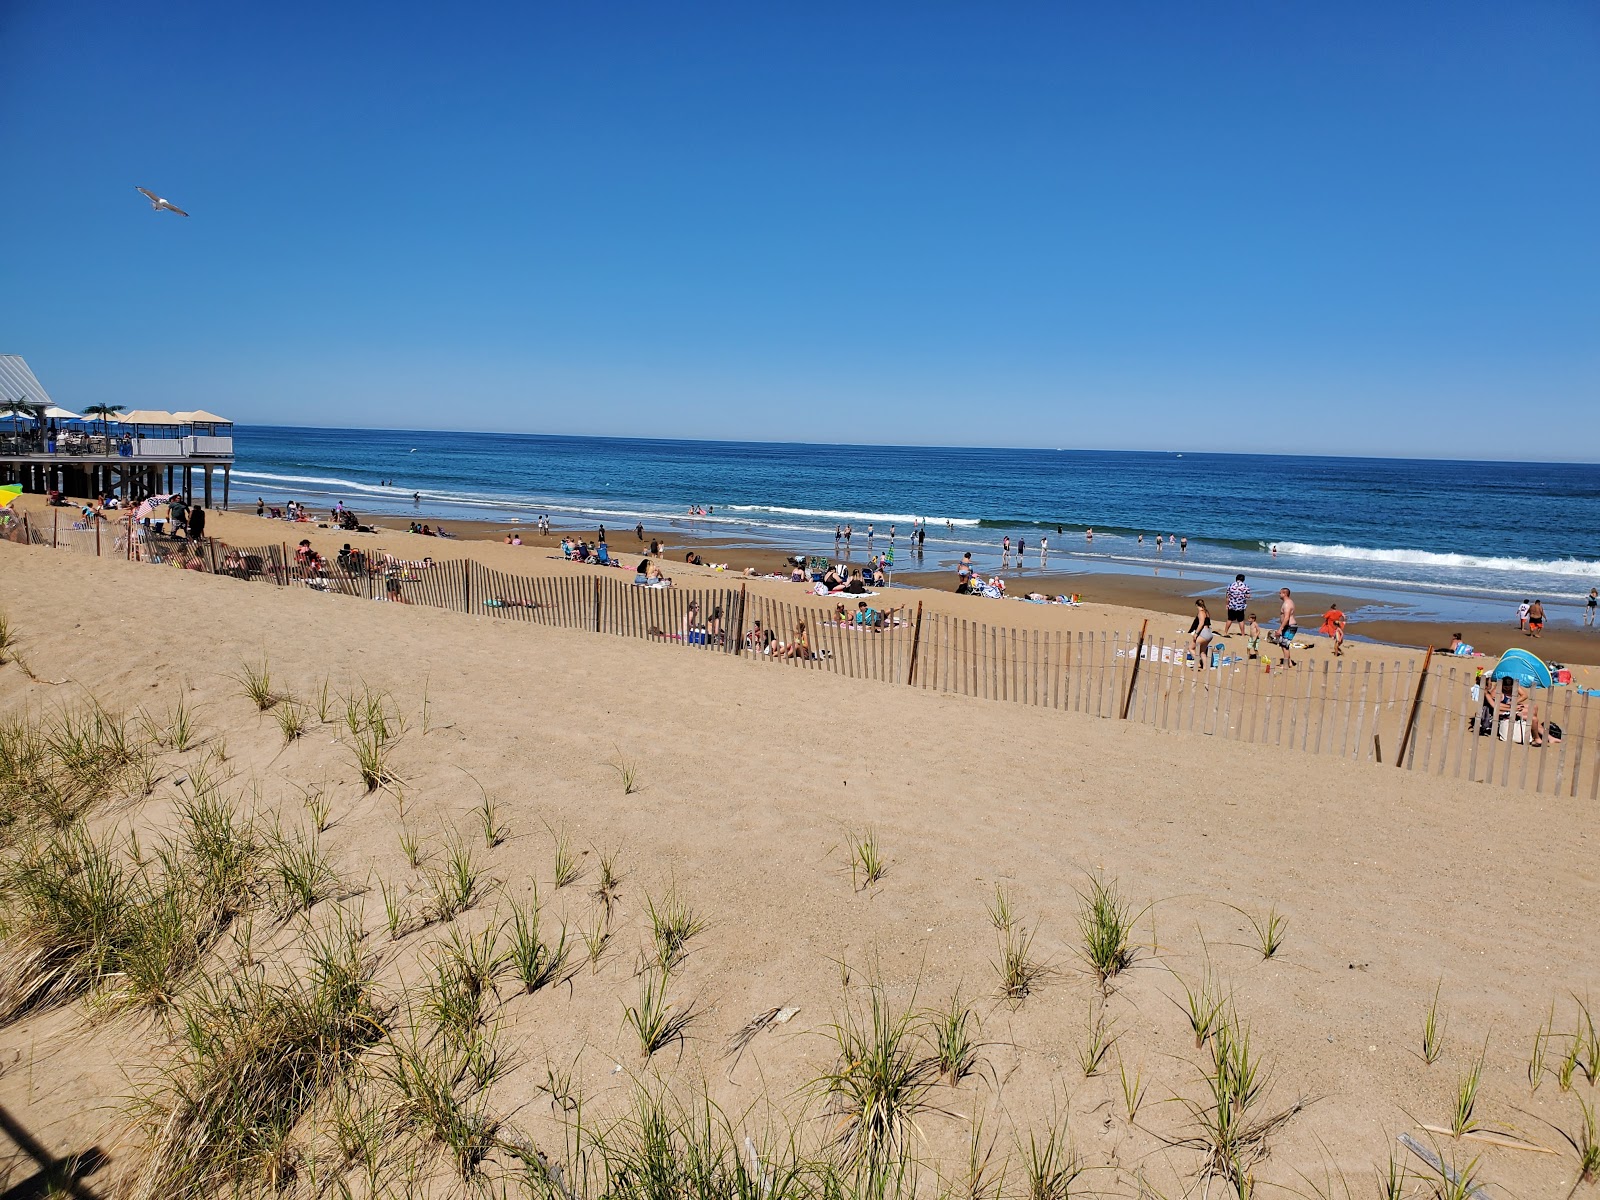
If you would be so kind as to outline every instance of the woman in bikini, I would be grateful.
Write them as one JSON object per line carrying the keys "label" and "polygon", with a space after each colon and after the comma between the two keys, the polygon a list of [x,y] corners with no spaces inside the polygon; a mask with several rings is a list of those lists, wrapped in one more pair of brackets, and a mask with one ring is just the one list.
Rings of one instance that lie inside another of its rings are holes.
{"label": "woman in bikini", "polygon": [[1204,660],[1213,634],[1208,607],[1203,599],[1196,601],[1197,609],[1189,630],[1190,638],[1189,653],[1199,665],[1204,665]]}

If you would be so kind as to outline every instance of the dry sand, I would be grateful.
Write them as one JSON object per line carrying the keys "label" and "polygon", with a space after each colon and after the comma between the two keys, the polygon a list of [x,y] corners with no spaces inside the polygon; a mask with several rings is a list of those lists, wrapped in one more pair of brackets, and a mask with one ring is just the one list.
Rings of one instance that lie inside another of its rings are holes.
{"label": "dry sand", "polygon": [[[661,646],[313,594],[0,543],[0,600],[38,677],[0,666],[0,703],[9,714],[83,701],[163,713],[183,695],[212,748],[225,745],[234,782],[291,825],[306,821],[300,788],[325,785],[334,805],[324,843],[353,889],[377,878],[419,886],[401,851],[396,795],[365,792],[336,728],[324,725],[288,748],[232,681],[243,660],[269,656],[277,685],[309,698],[321,684],[386,688],[411,720],[396,752],[406,815],[438,859],[446,830],[473,832],[480,787],[496,798],[510,839],[479,856],[510,898],[539,893],[575,929],[593,919],[594,852],[579,883],[552,892],[553,829],[588,851],[618,849],[624,874],[617,931],[597,970],[530,997],[504,995],[501,1038],[516,1066],[491,1092],[494,1107],[554,1152],[563,1138],[542,1084],[549,1064],[570,1066],[594,1116],[626,1104],[632,1077],[654,1072],[681,1089],[700,1082],[733,1114],[767,1102],[797,1114],[800,1090],[836,1060],[826,1029],[840,1011],[843,962],[854,994],[875,973],[896,1005],[935,1005],[959,989],[981,1014],[984,1070],[956,1087],[937,1086],[913,1147],[919,1159],[960,1175],[975,1113],[1003,1155],[1061,1114],[1091,1171],[1082,1182],[1108,1194],[1187,1194],[1200,1156],[1173,1143],[1196,1131],[1182,1098],[1199,1099],[1202,1064],[1176,1000],[1212,964],[1273,1073],[1268,1110],[1311,1102],[1274,1133],[1257,1177],[1307,1195],[1343,1171],[1354,1195],[1367,1194],[1401,1131],[1447,1120],[1458,1081],[1480,1049],[1487,1057],[1478,1120],[1561,1151],[1553,1156],[1433,1138],[1512,1195],[1563,1196],[1575,1179],[1572,1155],[1547,1121],[1573,1132],[1591,1084],[1528,1086],[1527,1063],[1535,1032],[1554,1004],[1558,1031],[1576,1025],[1574,995],[1600,1002],[1600,935],[1593,814],[1586,801],[1483,790],[1409,773],[1063,714],[777,670]],[[137,1014],[98,1020],[80,1003],[0,1028],[0,1103],[59,1154],[101,1145],[123,1169],[139,1156],[120,1110],[133,1082],[170,1051],[161,1022]],[[686,1043],[643,1062],[622,1017],[648,935],[643,906],[675,886],[707,922],[670,985],[672,999],[697,1007]],[[1117,1043],[1108,1071],[1086,1080],[1075,1060],[1101,996],[1080,955],[1078,893],[1094,873],[1114,881],[1139,911],[1137,959],[1102,1002]],[[1016,1005],[996,997],[996,936],[984,912],[997,884],[1006,888],[1050,973]],[[388,988],[416,982],[438,927],[389,943],[376,890],[345,902],[362,913]],[[872,828],[889,860],[885,879],[857,892],[843,854],[849,832]],[[720,1049],[751,1016],[777,1005],[799,1006],[793,1022],[757,1038],[735,1069]],[[97,826],[160,830],[173,792],[170,774],[150,800],[99,814]],[[1443,1059],[1428,1067],[1419,1058],[1424,1013],[1437,985],[1446,1022]],[[1275,908],[1288,919],[1283,950],[1263,961],[1247,918]],[[1124,1116],[1116,1058],[1149,1086],[1136,1123]],[[1126,611],[1045,611],[1012,606],[1041,620],[1127,623]],[[640,790],[624,796],[615,763],[637,763]],[[474,930],[493,918],[493,898],[460,919]],[[807,1136],[826,1130],[813,1105]]]}

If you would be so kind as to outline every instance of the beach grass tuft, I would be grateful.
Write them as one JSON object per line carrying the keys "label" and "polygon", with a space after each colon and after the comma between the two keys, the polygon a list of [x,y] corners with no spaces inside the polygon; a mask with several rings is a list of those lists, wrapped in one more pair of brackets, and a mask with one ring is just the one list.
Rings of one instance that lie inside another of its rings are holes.
{"label": "beach grass tuft", "polygon": [[1147,1084],[1143,1077],[1143,1067],[1139,1067],[1130,1072],[1119,1051],[1118,1056],[1118,1075],[1125,1116],[1130,1124],[1134,1122],[1142,1105],[1147,1089]]}
{"label": "beach grass tuft", "polygon": [[162,741],[173,750],[182,754],[194,746],[196,738],[196,730],[193,713],[181,693],[169,716]]}
{"label": "beach grass tuft", "polygon": [[310,785],[302,790],[302,801],[313,823],[313,829],[319,834],[327,830],[331,824],[332,798],[324,788]]}
{"label": "beach grass tuft", "polygon": [[554,841],[554,854],[552,872],[553,887],[558,890],[576,881],[582,873],[581,858],[575,853],[572,839],[565,825],[558,827],[550,827],[547,822],[546,827]]}
{"label": "beach grass tuft", "polygon": [[996,966],[1000,981],[1000,995],[1013,1003],[1019,1003],[1031,993],[1044,974],[1044,966],[1033,957],[1032,948],[1035,935],[1018,924],[1012,924],[1000,935],[999,956]]}
{"label": "beach grass tuft", "polygon": [[1187,1019],[1195,1040],[1195,1048],[1199,1050],[1218,1028],[1227,1011],[1227,998],[1207,963],[1199,982],[1192,984],[1173,972],[1184,992],[1184,999],[1177,1002]]}
{"label": "beach grass tuft", "polygon": [[[379,1073],[395,1098],[394,1117],[402,1128],[420,1131],[427,1140],[446,1149],[462,1179],[474,1178],[494,1146],[499,1124],[489,1113],[482,1094],[484,1084],[500,1066],[490,1038],[481,1032],[470,1047],[461,1047],[445,1039],[427,1040],[410,1031],[392,1037]],[[409,1180],[401,1195],[417,1194]]]}
{"label": "beach grass tuft", "polygon": [[599,864],[599,879],[593,897],[603,907],[608,921],[620,896],[620,885],[623,877],[617,865],[618,850],[614,848],[608,851],[600,851],[596,854]]}
{"label": "beach grass tuft", "polygon": [[1078,1064],[1085,1078],[1092,1078],[1100,1072],[1108,1055],[1118,1040],[1118,1035],[1111,1032],[1105,1016],[1104,1003],[1092,1005],[1085,1039],[1076,1052]]}
{"label": "beach grass tuft", "polygon": [[481,801],[474,811],[482,830],[486,847],[492,849],[504,842],[509,833],[507,827],[499,821],[497,806],[492,796],[484,791]]}
{"label": "beach grass tuft", "polygon": [[280,1190],[294,1172],[293,1130],[350,1068],[359,1054],[384,1036],[389,1014],[377,1003],[372,986],[373,961],[361,952],[359,932],[342,920],[330,928],[301,938],[305,966],[287,977],[263,969],[221,972],[177,1000],[178,1053],[138,1102],[147,1137],[145,1160],[128,1193],[136,1200],[164,1197],[194,1198]]}
{"label": "beach grass tuft", "polygon": [[398,835],[399,844],[409,866],[414,870],[420,866],[423,858],[423,851],[420,837],[414,829],[402,822]]}
{"label": "beach grass tuft", "polygon": [[569,951],[567,929],[563,925],[553,942],[541,934],[541,911],[537,893],[530,904],[524,908],[513,904],[509,924],[509,962],[513,975],[523,986],[524,994],[531,994],[560,979]]}
{"label": "beach grass tuft", "polygon": [[278,829],[268,841],[267,856],[274,875],[274,897],[280,915],[286,918],[310,909],[322,900],[332,895],[338,884],[338,878],[322,849],[316,833],[286,835]]}
{"label": "beach grass tuft", "polygon": [[935,1060],[918,1057],[914,1052],[916,1017],[911,1007],[897,1013],[892,1010],[882,983],[868,983],[865,1009],[847,999],[840,1017],[828,1028],[837,1050],[837,1062],[816,1081],[838,1123],[837,1143],[848,1165],[879,1175],[907,1159],[917,1114],[926,1106],[927,1091],[938,1078],[939,1066]]}
{"label": "beach grass tuft", "polygon": [[1088,892],[1080,892],[1079,928],[1084,943],[1082,952],[1103,988],[1133,962],[1131,935],[1135,918],[1130,905],[1119,893],[1114,882],[1108,883],[1101,877],[1095,876],[1090,879]]}
{"label": "beach grass tuft", "polygon": [[621,782],[624,796],[635,794],[639,789],[639,766],[637,760],[627,758],[618,750],[616,759],[612,763],[613,768],[617,773]]}
{"label": "beach grass tuft", "polygon": [[1549,1015],[1536,1031],[1527,1070],[1527,1076],[1531,1091],[1537,1092],[1546,1071],[1546,1060],[1554,1022],[1554,1007],[1553,1003]]}
{"label": "beach grass tuft", "polygon": [[687,951],[688,941],[705,928],[705,922],[680,895],[674,883],[659,903],[646,896],[646,911],[651,927],[655,961],[663,971],[671,971],[681,962]]}
{"label": "beach grass tuft", "polygon": [[625,1021],[634,1029],[639,1041],[642,1057],[646,1059],[676,1041],[681,1042],[687,1027],[695,1017],[692,1005],[678,1010],[665,999],[669,974],[665,967],[645,971],[641,978],[640,998],[637,1006],[624,1004]]}
{"label": "beach grass tuft", "polygon": [[475,935],[452,924],[443,940],[434,945],[431,971],[422,1006],[423,1014],[443,1036],[453,1039],[459,1045],[466,1045],[485,1018],[485,1006],[495,994],[496,982],[510,964],[509,955],[499,947],[499,926],[492,921]]}
{"label": "beach grass tuft", "polygon": [[1009,897],[1001,885],[996,884],[994,899],[986,904],[986,912],[993,927],[1003,935],[1009,932],[1018,922]]}
{"label": "beach grass tuft", "polygon": [[442,868],[429,872],[427,878],[433,893],[433,902],[429,916],[430,921],[449,921],[473,906],[482,897],[484,884],[482,869],[473,860],[471,848],[462,838],[452,833],[446,836],[445,862]]}
{"label": "beach grass tuft", "polygon": [[4,610],[0,610],[0,666],[16,658],[18,640],[17,632]]}
{"label": "beach grass tuft", "polygon": [[304,707],[289,697],[284,697],[281,703],[274,708],[273,714],[286,746],[303,737],[310,727],[310,719]]}
{"label": "beach grass tuft", "polygon": [[1042,1139],[1037,1132],[1030,1130],[1026,1144],[1018,1143],[1025,1180],[1023,1196],[1027,1200],[1068,1200],[1073,1193],[1073,1186],[1084,1170],[1084,1164],[1068,1134],[1067,1121],[1064,1117],[1047,1128]]}
{"label": "beach grass tuft", "polygon": [[589,926],[580,929],[580,935],[585,949],[585,960],[591,969],[591,973],[597,971],[599,962],[610,942],[611,932],[608,916],[603,910],[597,913]]}
{"label": "beach grass tuft", "polygon": [[1449,1124],[1452,1135],[1458,1138],[1465,1134],[1475,1132],[1480,1128],[1475,1119],[1475,1110],[1485,1062],[1485,1051],[1481,1050],[1458,1083]]}
{"label": "beach grass tuft", "polygon": [[1249,920],[1256,937],[1256,948],[1260,951],[1263,961],[1273,958],[1282,947],[1287,924],[1287,920],[1274,905],[1264,914],[1253,914],[1241,909],[1236,909]]}
{"label": "beach grass tuft", "polygon": [[977,1065],[980,1045],[975,1038],[979,1025],[977,1015],[962,999],[958,990],[943,1007],[928,1012],[924,1018],[934,1046],[934,1058],[940,1077],[952,1086],[959,1084]]}
{"label": "beach grass tuft", "polygon": [[880,882],[887,872],[887,862],[879,845],[875,831],[869,828],[862,832],[850,831],[847,835],[848,853],[853,885],[858,891]]}
{"label": "beach grass tuft", "polygon": [[1578,1184],[1600,1184],[1600,1125],[1597,1121],[1597,1113],[1595,1104],[1578,1096],[1579,1122],[1577,1131],[1574,1135],[1561,1128],[1557,1130],[1572,1148],[1576,1156],[1579,1175]]}
{"label": "beach grass tuft", "polygon": [[239,674],[234,677],[240,688],[240,694],[252,702],[258,711],[264,712],[272,708],[278,701],[279,697],[273,690],[271,673],[267,658],[263,656],[258,665],[243,661]]}
{"label": "beach grass tuft", "polygon": [[1424,1063],[1430,1065],[1436,1062],[1442,1056],[1443,1048],[1444,1021],[1439,1008],[1439,999],[1442,980],[1436,986],[1435,993],[1425,1014],[1421,1056]]}

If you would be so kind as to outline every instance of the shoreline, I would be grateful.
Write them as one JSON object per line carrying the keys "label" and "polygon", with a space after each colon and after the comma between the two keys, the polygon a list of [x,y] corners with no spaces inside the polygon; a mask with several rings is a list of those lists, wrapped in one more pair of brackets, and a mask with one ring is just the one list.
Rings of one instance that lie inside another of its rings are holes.
{"label": "shoreline", "polygon": [[[1362,599],[1358,591],[1337,593],[1292,581],[1303,633],[1314,633],[1328,604],[1338,600],[1349,616],[1348,645],[1353,649],[1368,645],[1418,651],[1446,647],[1455,631],[1484,656],[1466,661],[1485,664],[1513,646],[1533,651],[1546,661],[1587,668],[1588,686],[1600,686],[1600,631],[1556,618],[1538,640],[1520,634],[1513,623],[1411,614],[1402,597]],[[333,556],[344,543],[371,550],[374,539],[405,543],[401,558],[436,557],[471,556],[502,570],[517,570],[517,556],[555,549],[564,535],[594,540],[598,529],[553,523],[550,535],[541,537],[535,525],[509,521],[452,521],[446,538],[409,533],[405,518],[369,517],[373,534],[347,534],[324,523],[273,521],[236,508],[228,512],[208,508],[208,535],[238,545],[309,540],[319,553]],[[1006,572],[1012,597],[1033,592],[1080,595],[1084,603],[1124,610],[1131,625],[1145,615],[1175,618],[1185,627],[1195,611],[1194,598],[1205,597],[1220,631],[1225,580],[1212,571],[1177,565],[1154,568],[1147,573],[1104,569],[1060,551],[1048,568]],[[731,582],[753,568],[759,580],[786,589],[799,586],[763,577],[783,565],[788,554],[815,553],[859,566],[871,557],[858,537],[847,554],[797,541],[790,547],[753,544],[751,540],[675,528],[647,530],[642,548],[631,526],[607,530],[612,557],[630,568],[642,557],[652,536],[662,539],[661,565],[669,573],[701,574]],[[894,543],[902,568],[892,575],[892,590],[919,598],[932,594],[963,602],[954,592],[955,558],[930,552],[917,559],[906,554],[906,538]],[[1277,626],[1277,581],[1258,572],[1247,578],[1253,590],[1251,608],[1264,630]],[[17,503],[37,517],[48,512],[41,495],[25,494]],[[692,550],[708,563],[727,564],[725,572],[687,566],[682,555]],[[505,537],[514,533],[522,538],[522,547],[504,546]],[[881,536],[875,549],[888,549]],[[980,562],[979,574],[991,574]]]}

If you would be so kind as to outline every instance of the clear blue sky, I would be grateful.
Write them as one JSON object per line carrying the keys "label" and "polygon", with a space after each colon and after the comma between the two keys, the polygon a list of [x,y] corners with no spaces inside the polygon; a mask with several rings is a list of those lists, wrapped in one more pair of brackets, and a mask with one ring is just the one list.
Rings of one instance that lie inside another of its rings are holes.
{"label": "clear blue sky", "polygon": [[[215,408],[246,422],[859,441],[1600,459],[1600,7],[1591,0],[1433,3],[793,4],[65,3],[0,0],[0,141],[6,172],[0,352],[23,353],[61,403]],[[146,185],[192,212],[191,220],[153,212],[133,187]]]}

